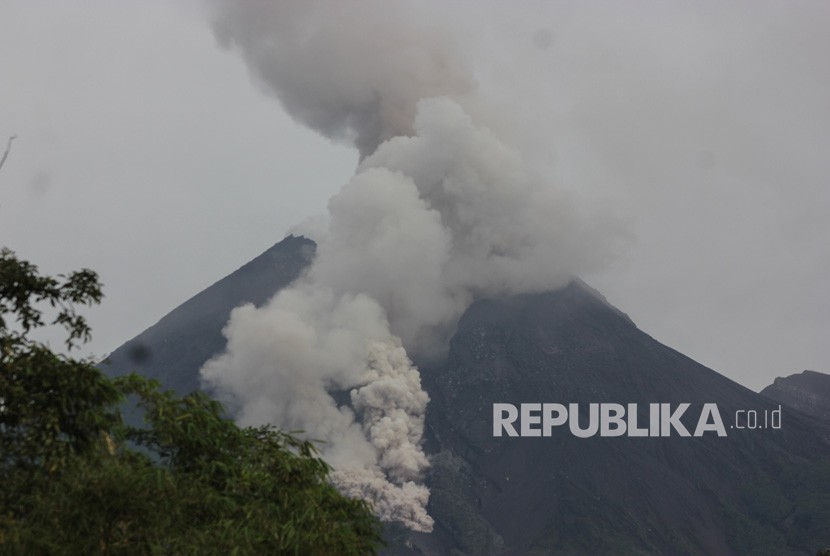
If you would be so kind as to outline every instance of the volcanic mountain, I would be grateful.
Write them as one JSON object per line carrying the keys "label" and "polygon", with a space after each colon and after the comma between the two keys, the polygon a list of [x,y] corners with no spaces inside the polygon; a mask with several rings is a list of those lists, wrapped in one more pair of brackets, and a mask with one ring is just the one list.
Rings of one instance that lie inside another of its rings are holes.
{"label": "volcanic mountain", "polygon": [[[431,399],[427,412],[425,448],[433,463],[426,481],[432,492],[428,508],[436,523],[433,533],[414,533],[394,524],[387,527],[388,554],[521,555],[564,554],[812,554],[830,544],[830,422],[791,409],[781,397],[759,395],[654,340],[586,284],[576,280],[558,291],[476,300],[461,317],[444,357],[419,362],[423,384]],[[313,257],[314,242],[290,236],[249,263],[179,306],[151,327],[112,353],[102,368],[115,375],[134,370],[159,380],[163,386],[185,393],[198,387],[201,364],[226,347],[222,332],[232,308],[246,301],[259,305],[298,276]],[[680,421],[693,432],[704,404],[716,404],[726,436],[710,431],[699,436],[639,437],[626,435],[579,438],[560,425],[548,437],[493,436],[494,404],[501,404],[558,403],[572,407],[583,428],[588,423],[590,404],[621,404],[636,413],[641,427],[648,426],[652,404],[692,404]]]}

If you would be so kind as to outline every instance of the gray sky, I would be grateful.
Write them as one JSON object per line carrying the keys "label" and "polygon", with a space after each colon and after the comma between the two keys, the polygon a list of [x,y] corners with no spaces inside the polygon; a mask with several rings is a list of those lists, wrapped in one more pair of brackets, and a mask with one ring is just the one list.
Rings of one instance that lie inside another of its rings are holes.
{"label": "gray sky", "polygon": [[[820,2],[718,2],[680,4],[633,2],[475,4],[453,4],[439,14],[471,60],[482,95],[490,105],[488,124],[523,150],[529,164],[560,185],[623,220],[633,239],[608,269],[585,278],[654,337],[754,390],[780,376],[806,369],[830,371],[830,248],[830,119],[829,4]],[[325,210],[327,199],[349,179],[358,160],[355,149],[329,142],[290,120],[276,101],[253,84],[241,59],[217,46],[203,9],[196,2],[6,1],[0,6],[0,138],[19,135],[0,177],[0,241],[51,274],[87,266],[100,272],[107,298],[90,314],[96,337],[89,350],[102,356],[159,319],[172,308],[278,241],[294,223]]]}

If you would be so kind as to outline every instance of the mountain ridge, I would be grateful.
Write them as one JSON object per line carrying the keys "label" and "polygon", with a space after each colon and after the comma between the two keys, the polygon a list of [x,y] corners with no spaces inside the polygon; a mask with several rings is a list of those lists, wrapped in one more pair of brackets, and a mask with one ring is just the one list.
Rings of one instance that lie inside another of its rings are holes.
{"label": "mountain ridge", "polygon": [[764,388],[760,393],[774,400],[821,420],[830,422],[830,375],[810,370],[806,370],[799,373],[793,374],[786,377],[779,377],[770,385]]}

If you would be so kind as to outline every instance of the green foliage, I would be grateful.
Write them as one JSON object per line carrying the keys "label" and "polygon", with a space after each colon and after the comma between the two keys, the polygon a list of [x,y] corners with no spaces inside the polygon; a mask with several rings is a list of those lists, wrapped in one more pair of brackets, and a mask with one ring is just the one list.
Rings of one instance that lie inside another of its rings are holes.
{"label": "green foliage", "polygon": [[[37,307],[39,303],[47,303],[50,307],[59,309],[52,323],[63,326],[68,333],[66,343],[69,348],[76,346],[79,341],[89,341],[91,331],[84,318],[76,313],[76,304],[89,305],[99,303],[103,296],[97,274],[87,268],[72,273],[68,276],[60,275],[56,278],[38,275],[37,267],[28,262],[17,259],[12,251],[4,247],[0,252],[0,333],[4,344],[26,344],[26,333],[35,328],[44,326],[43,311]],[[8,319],[11,315],[21,328],[21,332],[12,331],[9,327]]]}
{"label": "green foliage", "polygon": [[[91,364],[52,353],[47,347],[28,339],[27,332],[46,324],[40,306],[54,307],[58,314],[50,323],[66,328],[69,348],[89,336],[89,327],[74,307],[100,302],[101,294],[96,274],[85,270],[57,280],[39,276],[36,268],[4,249],[0,256],[0,472],[4,478],[0,502],[0,554],[340,554],[347,555],[374,554],[380,543],[380,525],[366,503],[341,496],[327,481],[329,466],[316,456],[314,445],[269,427],[241,429],[224,417],[221,405],[199,392],[181,398],[170,392],[159,392],[157,383],[135,375],[110,380]],[[128,396],[144,411],[146,427],[136,428],[125,425],[117,408]]]}
{"label": "green foliage", "polygon": [[114,385],[103,379],[98,371],[87,362],[73,360],[61,355],[56,355],[45,346],[27,339],[27,332],[45,325],[41,306],[46,305],[57,308],[57,315],[51,323],[64,327],[67,332],[67,346],[71,348],[77,341],[89,338],[89,328],[85,320],[75,312],[75,305],[98,303],[102,297],[96,274],[85,269],[60,280],[39,275],[35,266],[19,260],[6,248],[0,252],[0,381],[0,473],[6,475],[32,468],[45,469],[51,472],[66,464],[68,458],[85,450],[115,423],[117,415],[113,408],[120,397]]}

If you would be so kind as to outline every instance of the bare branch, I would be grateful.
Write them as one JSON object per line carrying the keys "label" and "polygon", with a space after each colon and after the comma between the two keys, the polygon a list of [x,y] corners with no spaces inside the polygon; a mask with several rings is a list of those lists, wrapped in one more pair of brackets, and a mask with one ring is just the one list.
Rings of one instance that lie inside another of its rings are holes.
{"label": "bare branch", "polygon": [[16,136],[12,136],[10,137],[9,137],[5,151],[2,157],[2,159],[0,159],[0,168],[1,170],[9,154],[13,140],[17,137]]}

